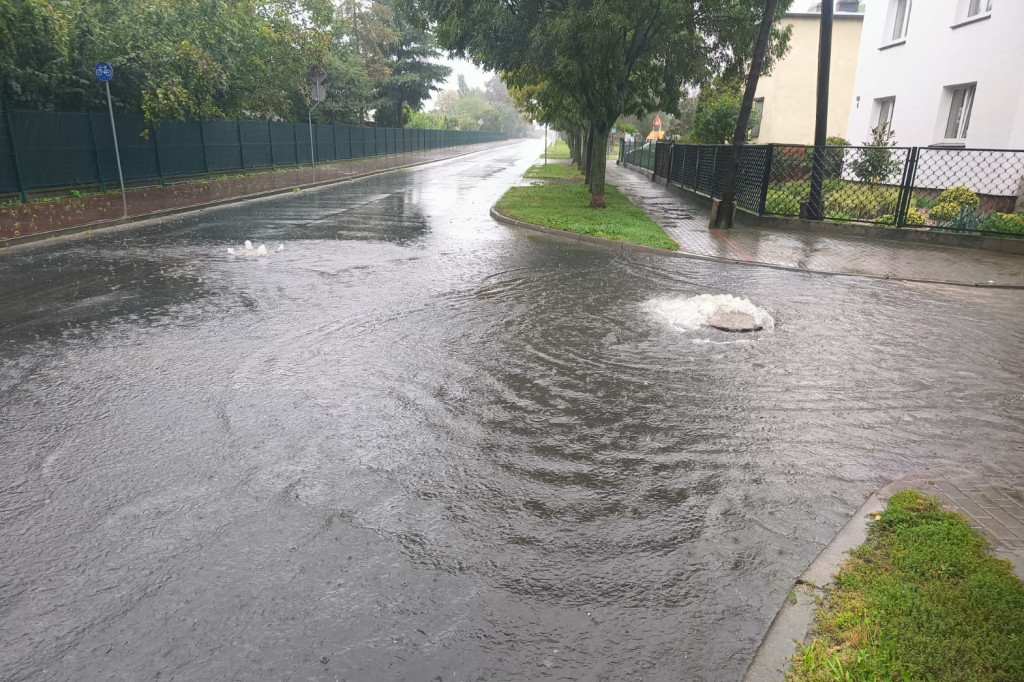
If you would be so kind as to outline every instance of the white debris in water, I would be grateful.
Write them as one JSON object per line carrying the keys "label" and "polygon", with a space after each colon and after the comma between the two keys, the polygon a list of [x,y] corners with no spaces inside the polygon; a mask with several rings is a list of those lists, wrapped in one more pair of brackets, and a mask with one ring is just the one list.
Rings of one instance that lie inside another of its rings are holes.
{"label": "white debris in water", "polygon": [[250,240],[245,240],[243,248],[239,249],[232,247],[227,247],[227,254],[233,256],[260,257],[283,252],[285,248],[284,244],[280,243],[274,248],[269,250],[265,243],[255,247]]}
{"label": "white debris in water", "polygon": [[647,309],[673,326],[691,330],[707,327],[709,318],[719,312],[735,312],[750,315],[765,330],[774,329],[774,320],[767,310],[758,307],[745,298],[741,298],[726,294],[720,295],[702,294],[688,298],[667,298],[650,300],[646,305]]}

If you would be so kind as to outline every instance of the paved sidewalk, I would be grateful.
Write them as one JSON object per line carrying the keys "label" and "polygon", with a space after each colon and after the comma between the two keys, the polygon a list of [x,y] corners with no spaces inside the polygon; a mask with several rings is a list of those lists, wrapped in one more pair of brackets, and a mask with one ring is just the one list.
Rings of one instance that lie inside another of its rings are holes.
{"label": "paved sidewalk", "polygon": [[710,212],[699,203],[676,190],[651,181],[649,173],[609,163],[606,178],[638,205],[680,244],[680,251],[687,254],[822,272],[966,284],[1024,286],[1024,256],[995,253],[963,248],[873,240],[861,237],[743,228],[724,230],[708,230]]}

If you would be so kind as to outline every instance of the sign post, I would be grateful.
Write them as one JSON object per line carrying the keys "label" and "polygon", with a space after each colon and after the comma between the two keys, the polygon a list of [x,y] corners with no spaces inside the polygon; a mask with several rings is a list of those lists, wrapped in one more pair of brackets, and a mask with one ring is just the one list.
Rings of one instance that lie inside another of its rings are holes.
{"label": "sign post", "polygon": [[113,69],[109,63],[100,61],[95,64],[94,71],[97,78],[104,83],[106,93],[116,160],[117,164],[120,188],[121,189],[123,209],[123,215],[127,217],[127,208],[126,197],[119,151],[115,121],[113,113],[111,97],[109,87],[109,82],[113,76]]}
{"label": "sign post", "polygon": [[[310,75],[312,83],[311,90],[311,98],[314,102],[313,106],[309,109],[309,126],[312,168],[313,167],[315,171],[315,152],[313,143],[312,112],[319,104],[326,99],[326,90],[322,84],[327,74],[318,66],[311,69]],[[316,181],[314,173],[314,183]]]}

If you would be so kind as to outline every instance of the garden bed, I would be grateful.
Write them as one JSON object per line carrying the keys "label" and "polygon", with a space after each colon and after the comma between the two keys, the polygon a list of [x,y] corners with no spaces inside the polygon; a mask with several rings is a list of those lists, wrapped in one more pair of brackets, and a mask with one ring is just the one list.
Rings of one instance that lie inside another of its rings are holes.
{"label": "garden bed", "polygon": [[589,209],[590,196],[586,186],[581,183],[521,186],[510,188],[495,205],[495,210],[502,215],[524,222],[567,231],[667,250],[677,250],[680,246],[640,209],[614,187],[606,185],[606,209]]}

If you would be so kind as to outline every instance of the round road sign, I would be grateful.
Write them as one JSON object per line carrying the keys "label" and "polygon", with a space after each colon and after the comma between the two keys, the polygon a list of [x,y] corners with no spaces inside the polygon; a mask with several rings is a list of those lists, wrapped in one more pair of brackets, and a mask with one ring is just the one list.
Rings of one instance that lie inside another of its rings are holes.
{"label": "round road sign", "polygon": [[109,63],[100,61],[102,62],[97,62],[94,68],[94,72],[96,76],[100,81],[105,82],[110,81],[113,76],[113,68]]}

